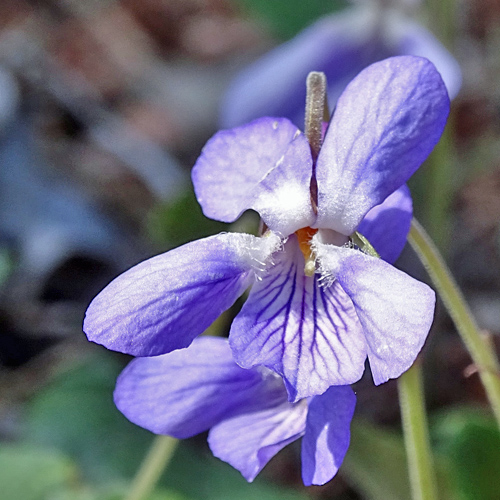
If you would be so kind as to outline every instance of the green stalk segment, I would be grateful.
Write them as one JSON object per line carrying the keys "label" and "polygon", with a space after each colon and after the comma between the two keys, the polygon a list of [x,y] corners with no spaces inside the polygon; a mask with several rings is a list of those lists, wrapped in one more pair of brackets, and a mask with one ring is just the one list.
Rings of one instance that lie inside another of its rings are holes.
{"label": "green stalk segment", "polygon": [[421,225],[413,218],[408,240],[410,244],[425,267],[467,348],[478,371],[487,396],[500,428],[500,365],[492,345],[486,336],[482,334],[473,317],[458,286],[452,276],[439,252]]}
{"label": "green stalk segment", "polygon": [[159,478],[171,459],[179,441],[169,436],[158,435],[155,438],[150,449],[143,462],[131,486],[131,490],[125,498],[125,500],[145,500],[153,491]]}
{"label": "green stalk segment", "polygon": [[429,441],[427,417],[425,409],[421,367],[417,361],[413,366],[398,379],[398,389],[405,444],[408,462],[412,500],[437,500],[438,496],[432,454]]}

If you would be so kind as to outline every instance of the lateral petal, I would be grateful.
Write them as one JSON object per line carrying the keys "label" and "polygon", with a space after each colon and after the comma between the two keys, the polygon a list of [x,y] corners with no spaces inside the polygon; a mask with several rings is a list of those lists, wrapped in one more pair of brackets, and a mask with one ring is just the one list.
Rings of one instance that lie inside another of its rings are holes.
{"label": "lateral petal", "polygon": [[330,245],[316,244],[317,255],[320,262],[322,271],[333,275],[353,302],[359,320],[363,327],[368,349],[368,357],[374,381],[378,385],[392,378],[397,378],[413,364],[425,341],[433,321],[435,302],[435,292],[425,284],[418,281],[387,263],[381,259],[374,258],[352,249],[336,247]]}
{"label": "lateral petal", "polygon": [[441,136],[449,111],[449,97],[441,77],[431,62],[423,58],[411,56],[399,56],[375,63],[362,71],[347,87],[339,99],[318,158],[316,169],[318,188],[318,216],[315,227],[329,228],[346,235],[351,234],[358,226],[368,211],[385,200],[388,196],[405,183],[427,157]]}
{"label": "lateral petal", "polygon": [[310,400],[306,424],[305,436],[302,441],[302,473],[303,481],[306,486],[315,485],[322,485],[331,480],[336,474],[342,463],[350,442],[350,426],[356,403],[356,398],[350,386],[336,386],[328,389],[325,393]]}
{"label": "lateral petal", "polygon": [[293,234],[285,245],[284,251],[274,255],[274,265],[268,271],[253,287],[249,296],[242,309],[233,322],[230,333],[230,343],[236,362],[246,369],[260,364],[268,367],[283,377],[291,401],[322,393],[332,385],[344,385],[357,381],[363,373],[366,349],[362,328],[351,300],[339,286],[320,287],[316,277],[307,277],[304,273],[304,260],[296,238]]}
{"label": "lateral petal", "polygon": [[312,209],[310,187],[312,172],[312,158],[309,143],[303,134],[297,134],[295,138],[290,144],[286,152],[274,169],[269,172],[255,188],[255,198],[251,205],[260,215],[268,227],[273,231],[285,237],[299,229],[313,224],[316,217]]}
{"label": "lateral petal", "polygon": [[379,254],[381,258],[390,263],[394,263],[401,253],[406,243],[410,227],[413,214],[413,205],[411,195],[408,186],[404,185],[386,198],[383,203],[372,208],[366,215],[360,224],[357,230],[366,237]]}
{"label": "lateral petal", "polygon": [[114,396],[115,402],[120,411],[131,421],[157,434],[167,434],[181,439],[189,437],[206,430],[227,418],[247,412],[260,411],[286,403],[286,392],[281,380],[273,374],[257,370],[244,370],[235,363],[226,339],[207,337],[198,338],[187,348],[160,356],[135,359],[126,367],[118,378]]}
{"label": "lateral petal", "polygon": [[216,425],[210,430],[208,438],[209,445],[214,455],[239,470],[250,483],[274,455],[287,445],[302,436],[306,425],[307,404],[305,400],[295,404],[286,402],[278,406],[259,411],[244,414],[227,419]]}
{"label": "lateral petal", "polygon": [[230,307],[254,279],[253,269],[265,261],[281,243],[276,235],[260,238],[245,234],[230,233],[218,235],[192,242],[138,264],[115,279],[95,297],[86,312],[83,328],[89,339],[108,348],[136,356],[152,356],[166,353],[176,349],[187,347],[197,335],[201,334],[221,313]]}
{"label": "lateral petal", "polygon": [[264,177],[275,167],[299,132],[298,128],[285,118],[266,118],[258,119],[246,125],[229,130],[223,130],[215,134],[207,143],[192,170],[192,178],[196,195],[205,215],[210,218],[226,222],[232,222],[238,218],[242,212],[250,208],[255,198],[255,188]]}

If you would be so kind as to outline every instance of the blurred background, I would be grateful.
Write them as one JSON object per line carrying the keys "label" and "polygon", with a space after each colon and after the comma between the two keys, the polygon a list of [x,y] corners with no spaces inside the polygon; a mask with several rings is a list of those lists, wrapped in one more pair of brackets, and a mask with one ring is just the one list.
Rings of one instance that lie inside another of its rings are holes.
{"label": "blurred background", "polygon": [[[229,227],[204,218],[193,195],[189,172],[206,140],[226,121],[242,72],[257,59],[325,16],[343,15],[352,8],[374,8],[380,18],[397,12],[433,33],[457,60],[462,72],[462,86],[452,105],[452,115],[443,141],[412,182],[416,215],[438,242],[480,325],[500,348],[500,0],[444,0],[440,2],[345,2],[336,0],[0,0],[0,499],[7,500],[109,500],[123,498],[154,436],[128,422],[114,407],[112,393],[116,376],[130,359],[87,342],[80,326],[88,303],[113,277],[144,258]],[[181,443],[150,500],[288,499],[403,500],[410,498],[395,381],[374,388],[368,373],[355,387],[358,397],[351,447],[338,476],[325,486],[305,488],[300,481],[300,445],[291,445],[275,457],[251,486],[230,467],[211,456],[204,434]],[[500,500],[500,435],[490,414],[475,368],[448,316],[439,305],[434,326],[421,357],[426,377],[426,394],[442,499]],[[428,280],[415,255],[408,248],[397,265],[421,279]],[[228,229],[253,231],[259,221],[250,213]],[[264,85],[281,93],[272,76]]]}

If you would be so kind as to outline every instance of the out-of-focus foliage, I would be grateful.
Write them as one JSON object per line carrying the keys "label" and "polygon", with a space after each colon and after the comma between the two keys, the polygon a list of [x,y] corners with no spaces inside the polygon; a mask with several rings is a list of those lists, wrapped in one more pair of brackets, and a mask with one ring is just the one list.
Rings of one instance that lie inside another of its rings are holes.
{"label": "out-of-focus foliage", "polygon": [[[1,500],[121,500],[127,491],[127,485],[118,483],[98,486],[83,483],[80,472],[76,463],[61,452],[46,448],[29,445],[10,445],[0,448],[0,482],[2,486]],[[190,500],[185,496],[160,488],[144,500]]]}
{"label": "out-of-focus foliage", "polygon": [[351,444],[343,464],[343,470],[354,484],[358,484],[363,491],[373,500],[400,500],[411,497],[409,481],[408,481],[406,456],[402,436],[390,431],[386,431],[354,418],[351,428]]}
{"label": "out-of-focus foliage", "polygon": [[204,237],[227,230],[228,225],[220,222],[208,219],[204,216],[192,190],[183,193],[180,197],[175,199],[168,203],[158,205],[150,214],[148,229],[152,239],[160,245],[175,247],[196,239]]}
{"label": "out-of-focus foliage", "polygon": [[272,33],[279,38],[286,39],[290,38],[296,34],[317,18],[321,16],[341,9],[348,5],[348,0],[309,0],[305,2],[301,0],[237,0],[237,2],[246,7],[250,13],[263,23],[268,26]]}
{"label": "out-of-focus foliage", "polygon": [[11,272],[14,266],[13,260],[8,250],[4,248],[0,248],[0,285],[7,279]]}
{"label": "out-of-focus foliage", "polygon": [[1,497],[5,500],[42,500],[46,498],[54,498],[57,493],[71,487],[77,480],[77,469],[74,463],[62,453],[58,451],[43,449],[33,445],[20,446],[14,445],[3,445],[0,449],[0,473]]}
{"label": "out-of-focus foliage", "polygon": [[[112,487],[97,489],[82,488],[76,491],[74,490],[68,490],[62,491],[54,495],[50,500],[122,500],[128,492],[129,486],[112,486]],[[190,499],[177,493],[161,489],[157,489],[156,491],[147,496],[144,500],[188,500]]]}
{"label": "out-of-focus foliage", "polygon": [[[343,471],[351,481],[359,487],[370,500],[403,500],[411,498],[411,493],[407,470],[406,452],[402,435],[390,430],[386,430],[359,419],[354,419],[351,428],[351,444],[343,465]],[[451,489],[449,475],[449,467],[444,455],[435,455],[435,463],[439,484],[440,500],[454,500],[456,492]]]}
{"label": "out-of-focus foliage", "polygon": [[262,478],[258,478],[251,484],[247,483],[238,472],[226,464],[214,458],[208,453],[200,453],[187,443],[179,447],[164,478],[164,483],[174,486],[194,500],[233,500],[236,495],[239,500],[304,500],[308,498],[307,494],[297,492],[292,489],[269,485]]}
{"label": "out-of-focus foliage", "polygon": [[112,398],[114,382],[121,369],[121,365],[112,358],[103,354],[88,360],[83,364],[58,375],[48,386],[34,397],[29,406],[26,433],[26,439],[30,442],[46,447],[52,447],[60,450],[77,460],[86,478],[93,481],[105,483],[110,480],[127,478],[135,472],[152,439],[152,434],[128,422],[115,407]]}
{"label": "out-of-focus foliage", "polygon": [[456,488],[458,498],[466,500],[498,500],[500,496],[500,433],[494,419],[475,408],[457,408],[435,417],[433,432],[437,449],[450,460],[450,476]]}

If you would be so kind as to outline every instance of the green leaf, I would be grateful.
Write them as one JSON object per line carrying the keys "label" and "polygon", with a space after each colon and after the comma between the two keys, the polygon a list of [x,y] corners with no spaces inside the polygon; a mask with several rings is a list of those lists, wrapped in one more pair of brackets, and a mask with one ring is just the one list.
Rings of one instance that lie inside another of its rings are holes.
{"label": "green leaf", "polygon": [[475,409],[462,408],[449,411],[436,418],[432,430],[437,443],[441,450],[449,456],[451,464],[451,476],[460,494],[460,498],[467,500],[500,500],[500,434],[495,420],[489,415]]}
{"label": "green leaf", "polygon": [[[360,419],[354,419],[351,425],[351,441],[350,446],[340,471],[348,478],[350,483],[370,500],[407,500],[411,498],[406,455],[403,436],[398,433],[382,429]],[[443,456],[434,454],[439,490],[439,499],[444,500],[451,500],[455,498],[450,484],[449,473],[449,465]]]}
{"label": "green leaf", "polygon": [[169,247],[175,247],[193,240],[228,230],[228,225],[223,223],[206,218],[203,214],[194,194],[193,190],[188,190],[180,195],[176,200],[158,206],[149,214],[148,227],[148,231],[153,240],[160,245]]}
{"label": "green leaf", "polygon": [[1,496],[2,500],[44,500],[49,498],[59,490],[67,487],[74,482],[77,476],[76,467],[66,456],[54,451],[49,451],[34,447],[26,446],[2,445],[0,449],[0,474]]}
{"label": "green leaf", "polygon": [[342,473],[371,500],[405,500],[411,498],[411,492],[409,484],[405,449],[402,436],[392,432],[386,431],[355,418],[351,425],[351,441],[350,446],[341,468]]}
{"label": "green leaf", "polygon": [[[68,490],[52,496],[50,500],[123,500],[130,489],[130,485],[125,485],[121,484],[96,490],[82,489],[80,491]],[[159,489],[142,500],[189,500],[188,498],[175,492]]]}
{"label": "green leaf", "polygon": [[195,500],[248,500],[307,500],[309,496],[289,489],[270,484],[263,478],[259,476],[251,485],[242,477],[240,473],[227,464],[215,458],[207,452],[188,441],[180,443],[163,479],[163,484],[168,485]]}
{"label": "green leaf", "polygon": [[115,407],[112,395],[116,378],[123,366],[107,352],[90,359],[85,363],[62,374],[43,390],[39,392],[29,404],[26,434],[26,439],[36,444],[61,450],[77,460],[85,477],[90,480],[105,483],[117,479],[130,478],[138,468],[152,440],[152,434],[130,423]]}
{"label": "green leaf", "polygon": [[15,267],[14,259],[12,258],[11,254],[7,248],[0,247],[0,285],[4,283],[8,278],[14,269]]}
{"label": "green leaf", "polygon": [[240,4],[259,20],[268,26],[272,33],[276,36],[283,39],[291,38],[319,17],[341,9],[348,5],[345,0],[310,0],[306,1],[300,0],[237,0]]}
{"label": "green leaf", "polygon": [[[21,445],[3,445],[0,449],[0,480],[1,490],[0,499],[6,500],[122,500],[130,489],[130,483],[115,483],[110,486],[90,487],[79,482],[79,473],[75,464],[67,457],[59,452],[23,444]],[[143,500],[191,500],[186,496],[167,489],[159,488]]]}

